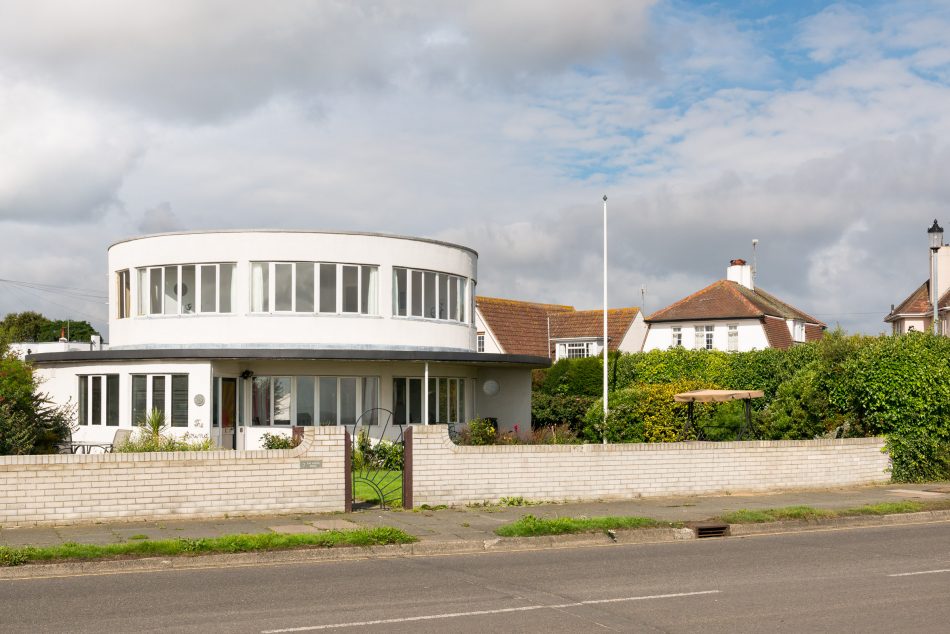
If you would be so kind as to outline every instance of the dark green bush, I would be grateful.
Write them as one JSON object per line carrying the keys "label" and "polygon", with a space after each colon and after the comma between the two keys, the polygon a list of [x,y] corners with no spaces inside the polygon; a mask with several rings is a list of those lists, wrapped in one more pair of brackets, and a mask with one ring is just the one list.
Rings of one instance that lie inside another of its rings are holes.
{"label": "dark green bush", "polygon": [[13,355],[0,350],[0,455],[55,453],[57,444],[68,438],[74,421],[74,409],[71,405],[57,406],[44,394],[39,391],[40,385],[30,366]]}
{"label": "dark green bush", "polygon": [[547,394],[556,394],[576,396],[588,396],[595,397],[602,394],[603,378],[603,366],[601,357],[588,357],[577,359],[563,359],[554,364],[547,372],[542,381],[540,391]]}
{"label": "dark green bush", "polygon": [[573,429],[579,429],[586,413],[596,398],[592,396],[564,394],[551,394],[535,391],[532,395],[532,428],[534,429],[567,424]]}
{"label": "dark green bush", "polygon": [[262,440],[263,448],[268,450],[291,449],[299,445],[299,441],[297,441],[293,438],[280,434],[263,433]]}

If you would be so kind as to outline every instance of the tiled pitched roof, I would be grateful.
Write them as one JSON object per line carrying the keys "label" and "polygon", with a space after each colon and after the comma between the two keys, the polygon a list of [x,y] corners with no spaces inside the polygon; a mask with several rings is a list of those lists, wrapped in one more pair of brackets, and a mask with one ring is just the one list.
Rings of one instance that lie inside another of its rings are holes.
{"label": "tiled pitched roof", "polygon": [[[585,310],[584,311],[564,312],[551,315],[551,339],[561,339],[587,337],[602,337],[603,331],[603,310]],[[628,308],[608,309],[608,349],[613,351],[617,349],[640,310],[637,306]]]}
{"label": "tiled pitched roof", "polygon": [[822,339],[824,330],[822,326],[811,324],[805,324],[805,341],[807,342],[816,341]]}
{"label": "tiled pitched roof", "polygon": [[784,350],[790,348],[793,343],[791,335],[785,319],[771,316],[766,316],[762,318],[763,327],[770,347]]}
{"label": "tiled pitched roof", "polygon": [[[924,315],[932,313],[933,309],[931,299],[930,282],[928,279],[885,317],[885,321],[892,321],[902,315]],[[938,300],[938,306],[941,310],[950,308],[950,289]]]}
{"label": "tiled pitched roof", "polygon": [[759,288],[753,290],[732,281],[720,280],[699,291],[654,313],[647,318],[646,322],[659,322],[704,319],[719,319],[760,318],[766,316],[778,317],[784,319],[798,319],[824,328],[825,324],[788,304]]}
{"label": "tiled pitched roof", "polygon": [[[553,351],[548,348],[549,322],[550,317],[550,339],[565,338],[598,337],[602,335],[603,315],[601,310],[576,311],[571,305],[546,304],[477,296],[476,305],[485,321],[506,353],[513,354],[529,354],[548,357]],[[637,307],[608,309],[608,329],[609,349],[617,349],[639,311]]]}
{"label": "tiled pitched roof", "polygon": [[565,305],[546,304],[477,296],[476,305],[486,323],[505,352],[509,354],[524,354],[549,357],[548,340],[548,316],[566,312],[574,312],[574,307]]}

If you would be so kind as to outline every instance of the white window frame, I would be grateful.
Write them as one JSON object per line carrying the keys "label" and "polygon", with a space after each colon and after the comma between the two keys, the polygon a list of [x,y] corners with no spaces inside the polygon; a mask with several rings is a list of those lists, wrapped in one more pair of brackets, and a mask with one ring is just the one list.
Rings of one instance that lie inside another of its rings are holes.
{"label": "white window frame", "polygon": [[805,342],[806,333],[805,326],[805,322],[802,320],[793,320],[793,324],[792,335],[793,341],[800,343]]}
{"label": "white window frame", "polygon": [[[379,316],[379,266],[375,264],[345,263],[317,261],[312,262],[299,260],[287,261],[278,260],[272,261],[255,260],[250,262],[249,304],[251,314],[275,314],[288,315],[292,314],[313,315],[356,315]],[[313,283],[313,311],[301,311],[297,309],[297,264],[312,265],[314,268]],[[334,266],[335,280],[335,306],[333,311],[320,311],[320,278],[322,265]],[[277,285],[276,268],[278,264],[291,266],[291,308],[287,310],[276,310],[276,297]],[[255,289],[253,275],[254,265],[266,264],[268,277],[267,310],[259,311],[254,310],[253,294]],[[343,266],[355,267],[357,271],[357,308],[356,312],[343,310]],[[364,269],[376,270],[376,289],[370,288],[367,306],[363,306],[363,286],[365,274]],[[376,312],[370,312],[369,309],[375,303]],[[371,297],[374,290],[376,297]]]}
{"label": "white window frame", "polygon": [[[199,263],[191,263],[143,266],[135,268],[135,289],[130,291],[136,298],[135,316],[153,318],[221,314],[234,314],[236,310],[236,281],[237,269],[236,262],[203,262]],[[215,311],[200,310],[202,289],[201,268],[207,266],[215,266]],[[194,285],[194,307],[190,313],[182,310],[182,270],[186,267],[194,267],[195,276]],[[165,268],[175,268],[177,277],[176,312],[165,314]],[[225,265],[232,267],[230,295],[231,310],[226,312],[221,311],[221,268]],[[151,304],[151,278],[154,271],[159,271],[161,279],[158,310],[153,312]]]}
{"label": "white window frame", "polygon": [[[404,271],[406,280],[406,315],[400,315],[398,307],[398,287],[394,289],[392,295],[392,314],[394,318],[403,319],[422,319],[441,322],[467,324],[471,321],[474,311],[474,285],[468,278],[447,272],[398,266],[394,266],[392,280],[395,288],[397,276],[396,271]],[[439,317],[441,288],[440,279],[441,275],[447,277],[447,294],[451,300],[451,286],[456,285],[456,318],[451,318],[452,308],[446,301],[445,317]],[[435,308],[435,317],[426,316],[425,273],[435,274],[434,289],[435,298],[433,304]],[[415,290],[412,280],[413,272],[420,273],[422,281],[419,298],[422,309],[422,315],[412,315],[413,297]],[[468,300],[470,293],[472,300]]]}
{"label": "white window frame", "polygon": [[698,350],[702,349],[709,350],[714,349],[714,325],[696,325],[694,328],[694,348]]}
{"label": "white window frame", "polygon": [[116,271],[116,279],[117,319],[124,319],[132,316],[132,285],[131,281],[132,277],[130,269]]}
{"label": "white window frame", "polygon": [[671,328],[671,347],[682,347],[682,327],[676,326]]}
{"label": "white window frame", "polygon": [[476,351],[480,353],[485,353],[485,332],[477,332],[476,335]]}
{"label": "white window frame", "polygon": [[[101,427],[117,427],[121,425],[121,376],[115,372],[105,374],[89,374],[77,375],[77,422],[82,427],[96,426]],[[117,418],[115,424],[108,424],[108,407],[110,391],[108,385],[110,376],[116,380],[116,389],[115,393]],[[92,421],[93,407],[93,387],[94,379],[100,380],[101,401],[98,421]],[[80,393],[85,378],[85,396]]]}
{"label": "white window frame", "polygon": [[736,352],[739,350],[739,341],[738,324],[729,324],[727,327],[727,351]]}
{"label": "white window frame", "polygon": [[[267,424],[253,422],[253,378],[249,382],[249,386],[243,392],[248,400],[244,407],[239,406],[239,411],[250,412],[246,424],[255,428],[272,427],[285,429],[289,427],[297,426],[298,408],[297,409],[298,381],[301,377],[312,378],[314,383],[313,394],[314,418],[312,422],[314,426],[339,426],[341,418],[342,393],[340,387],[342,379],[352,379],[356,381],[356,397],[357,410],[355,414],[357,422],[365,412],[360,409],[365,401],[364,388],[364,379],[376,379],[376,398],[377,408],[380,401],[381,377],[377,375],[369,375],[264,375],[252,377],[256,379],[269,379],[269,400],[268,404],[269,418]],[[323,425],[320,419],[320,379],[336,379],[336,420],[333,425]],[[289,424],[275,424],[275,415],[274,380],[289,378],[291,385],[290,397]]]}
{"label": "white window frame", "polygon": [[564,346],[565,358],[569,359],[584,358],[591,356],[590,351],[591,342],[565,342]]}
{"label": "white window frame", "polygon": [[[429,397],[430,389],[434,389],[435,399],[434,408],[430,405],[428,409],[428,424],[457,424],[468,421],[467,411],[468,401],[466,390],[468,381],[462,377],[434,377],[430,376],[428,388],[422,391],[423,405]],[[451,391],[451,384],[456,384],[456,418],[452,420],[450,403],[446,405],[447,421],[439,420],[439,415],[441,400],[439,387],[441,382],[446,382],[446,388],[447,402]],[[407,408],[409,406],[407,392]]]}
{"label": "white window frame", "polygon": [[[146,383],[145,416],[148,416],[152,409],[154,381],[154,377],[163,377],[165,382],[164,411],[166,423],[169,427],[178,428],[189,428],[191,410],[190,395],[191,385],[189,373],[175,372],[173,373],[134,373],[130,374],[128,389],[129,395],[129,411],[132,426],[137,425],[139,421],[135,420],[134,404],[134,389],[135,377],[145,377]],[[188,393],[185,401],[187,408],[183,423],[176,424],[173,418],[173,391],[172,386],[174,377],[185,377],[188,387]]]}

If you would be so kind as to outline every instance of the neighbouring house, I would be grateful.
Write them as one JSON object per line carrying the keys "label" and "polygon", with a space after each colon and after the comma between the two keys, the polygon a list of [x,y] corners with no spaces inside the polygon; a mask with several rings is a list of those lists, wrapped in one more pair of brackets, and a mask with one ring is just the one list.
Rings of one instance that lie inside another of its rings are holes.
{"label": "neighbouring house", "polygon": [[938,332],[950,336],[950,246],[943,245],[943,231],[934,220],[934,225],[929,231],[935,241],[931,246],[929,267],[930,277],[897,306],[892,305],[890,313],[884,318],[885,322],[891,324],[893,334],[902,334],[913,331],[929,331],[933,330],[934,298],[936,294],[938,311]]}
{"label": "neighbouring house", "polygon": [[98,350],[109,347],[101,341],[101,335],[92,335],[91,340],[87,342],[61,340],[54,342],[13,342],[8,345],[9,351],[20,359],[24,359],[28,356],[34,354],[54,352],[77,351]]}
{"label": "neighbouring house", "polygon": [[[549,357],[555,360],[601,355],[603,349],[603,310],[577,311],[573,306],[529,302],[478,296],[476,300],[476,326],[477,348],[480,352],[536,355]],[[647,328],[638,307],[608,309],[608,349],[626,352],[638,352],[642,347]]]}
{"label": "neighbouring house", "polygon": [[460,423],[476,417],[494,417],[502,430],[530,421],[531,370],[551,363],[544,352],[477,354],[474,302],[478,253],[466,247],[434,240],[365,233],[277,231],[213,231],[160,234],[121,241],[108,248],[110,339],[109,349],[37,351],[28,356],[44,380],[43,387],[57,403],[76,404],[78,427],[74,440],[100,442],[111,440],[117,428],[131,427],[154,408],[164,411],[172,433],[210,437],[223,448],[260,448],[264,432],[288,434],[293,426],[365,424],[372,434],[407,424]]}
{"label": "neighbouring house", "polygon": [[720,280],[652,314],[645,320],[648,325],[644,351],[681,346],[685,348],[730,351],[746,351],[769,348],[787,349],[795,344],[820,339],[826,328],[825,324],[759,288],[755,288],[751,268],[744,260],[737,259],[730,262],[725,280]]}

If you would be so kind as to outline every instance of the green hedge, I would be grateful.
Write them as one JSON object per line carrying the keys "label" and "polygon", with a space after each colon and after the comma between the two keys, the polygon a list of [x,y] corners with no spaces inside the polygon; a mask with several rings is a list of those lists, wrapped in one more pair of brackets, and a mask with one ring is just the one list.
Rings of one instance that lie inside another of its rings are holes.
{"label": "green hedge", "polygon": [[[795,346],[788,350],[766,350],[738,353],[676,349],[610,356],[611,412],[605,425],[601,418],[602,359],[563,360],[534,376],[533,423],[538,424],[568,423],[584,438],[595,443],[605,435],[614,442],[682,440],[686,407],[671,403],[674,392],[713,386],[729,389],[762,389],[766,397],[753,400],[755,436],[763,439],[785,439],[885,435],[896,481],[950,480],[950,338],[921,333],[876,337],[850,336],[839,330],[827,333],[821,341]],[[733,437],[742,421],[742,408],[734,404],[696,407],[694,429],[711,439]]]}

